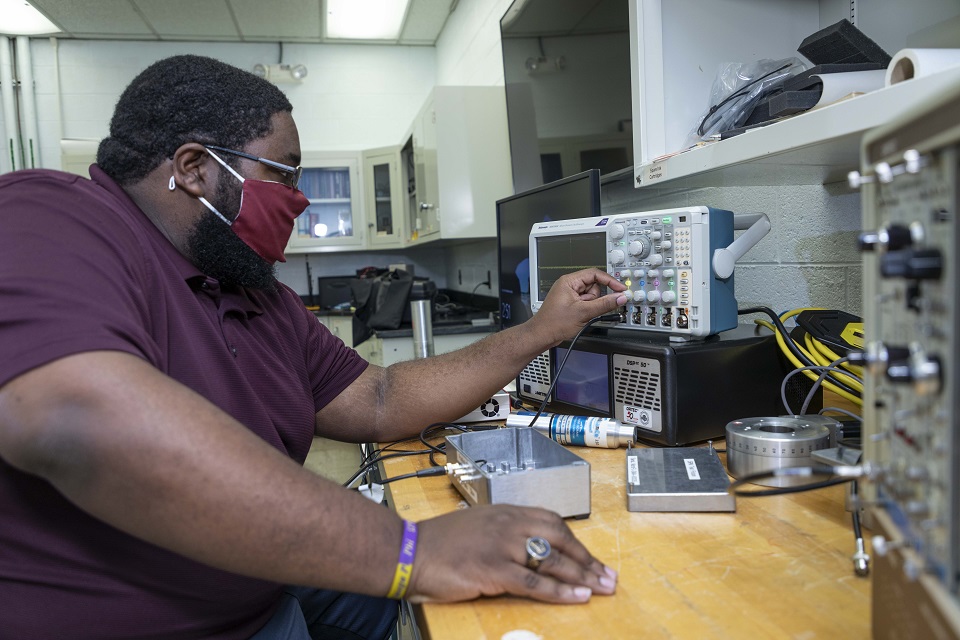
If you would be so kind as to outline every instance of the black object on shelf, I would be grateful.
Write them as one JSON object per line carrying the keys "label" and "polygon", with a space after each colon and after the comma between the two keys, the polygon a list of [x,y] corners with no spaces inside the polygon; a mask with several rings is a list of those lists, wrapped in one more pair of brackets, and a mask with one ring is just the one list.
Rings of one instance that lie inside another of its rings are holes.
{"label": "black object on shelf", "polygon": [[884,69],[891,62],[891,56],[872,40],[845,18],[835,24],[825,28],[805,38],[798,48],[798,52],[815,64],[864,63],[879,63]]}
{"label": "black object on shelf", "polygon": [[771,121],[777,118],[805,111],[816,105],[822,93],[822,80],[818,77],[824,74],[885,69],[892,57],[848,20],[844,19],[805,38],[797,51],[814,63],[814,67],[784,81],[782,85],[759,101],[745,121],[744,126],[723,136],[722,139],[741,133],[751,126]]}

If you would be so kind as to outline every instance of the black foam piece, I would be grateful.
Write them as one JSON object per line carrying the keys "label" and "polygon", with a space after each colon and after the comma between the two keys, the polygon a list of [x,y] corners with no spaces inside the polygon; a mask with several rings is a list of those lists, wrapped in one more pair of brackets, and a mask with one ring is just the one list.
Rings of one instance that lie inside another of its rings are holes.
{"label": "black foam piece", "polygon": [[805,38],[797,50],[814,64],[853,63],[871,62],[880,64],[885,68],[892,58],[878,45],[847,20],[843,19],[837,23],[819,31]]}
{"label": "black foam piece", "polygon": [[769,110],[771,118],[789,115],[808,110],[814,106],[820,98],[822,91],[822,87],[818,87],[799,91],[785,91],[772,97],[769,104]]}
{"label": "black foam piece", "polygon": [[754,107],[747,119],[744,121],[743,126],[748,126],[767,121],[771,118],[770,114],[769,105],[771,98],[779,92],[779,90],[761,99]]}

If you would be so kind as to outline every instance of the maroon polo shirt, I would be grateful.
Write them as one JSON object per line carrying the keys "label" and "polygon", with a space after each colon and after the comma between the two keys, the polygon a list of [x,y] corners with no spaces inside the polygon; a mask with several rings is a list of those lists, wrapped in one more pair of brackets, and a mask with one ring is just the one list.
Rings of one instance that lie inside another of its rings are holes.
{"label": "maroon polo shirt", "polygon": [[[362,373],[367,363],[326,330],[288,287],[274,293],[220,287],[217,281],[202,274],[174,248],[117,184],[93,165],[91,181],[71,174],[43,170],[14,172],[0,177],[0,386],[32,369],[77,352],[113,350],[134,354],[205,397],[298,463],[304,461],[312,441],[315,414]],[[249,637],[272,615],[279,592],[279,585],[213,569],[129,536],[79,510],[43,479],[15,470],[0,457],[0,636],[15,638]]]}

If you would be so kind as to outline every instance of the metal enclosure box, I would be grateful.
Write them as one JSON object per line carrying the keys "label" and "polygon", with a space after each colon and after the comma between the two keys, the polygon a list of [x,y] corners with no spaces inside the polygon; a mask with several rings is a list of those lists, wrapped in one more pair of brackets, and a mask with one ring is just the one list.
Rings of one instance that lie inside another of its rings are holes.
{"label": "metal enclosure box", "polygon": [[627,511],[648,512],[732,512],[736,510],[735,497],[729,491],[730,482],[726,472],[714,448],[628,448],[626,455],[627,495]]}
{"label": "metal enclosure box", "polygon": [[445,437],[448,444],[448,460],[462,466],[450,476],[452,483],[471,505],[488,504],[507,504],[545,508],[565,517],[586,518],[590,513],[590,464],[558,443],[531,428],[513,427],[495,430],[467,433]]}

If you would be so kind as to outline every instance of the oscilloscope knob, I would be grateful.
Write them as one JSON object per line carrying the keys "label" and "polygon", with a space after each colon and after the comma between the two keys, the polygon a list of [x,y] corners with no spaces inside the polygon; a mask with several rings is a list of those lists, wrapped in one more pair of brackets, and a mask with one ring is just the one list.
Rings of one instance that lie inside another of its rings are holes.
{"label": "oscilloscope knob", "polygon": [[661,298],[661,293],[656,290],[652,290],[647,293],[647,301],[654,303],[659,302]]}
{"label": "oscilloscope knob", "polygon": [[618,265],[623,264],[625,260],[625,256],[624,251],[618,249],[614,249],[609,252],[609,257],[610,263],[614,265]]}
{"label": "oscilloscope knob", "polygon": [[670,304],[676,300],[676,293],[672,291],[669,290],[662,292],[661,297],[662,301],[666,304]]}
{"label": "oscilloscope knob", "polygon": [[663,264],[663,256],[659,254],[655,254],[649,257],[649,261],[652,266],[658,266]]}
{"label": "oscilloscope knob", "polygon": [[649,242],[642,239],[638,239],[633,241],[629,244],[628,251],[629,254],[638,258],[644,258],[650,253],[650,246]]}
{"label": "oscilloscope knob", "polygon": [[662,235],[663,234],[659,231],[652,231],[649,233],[649,237],[653,240],[657,240],[661,239]]}
{"label": "oscilloscope knob", "polygon": [[625,234],[625,230],[623,224],[613,224],[610,228],[609,233],[611,238],[617,240],[623,238]]}

